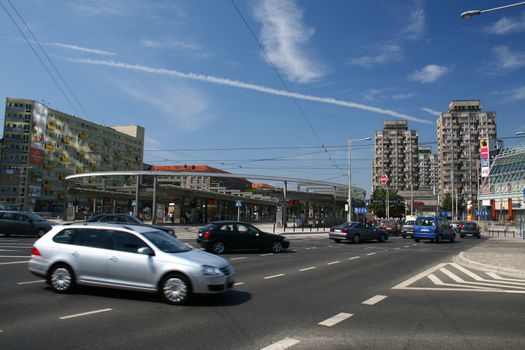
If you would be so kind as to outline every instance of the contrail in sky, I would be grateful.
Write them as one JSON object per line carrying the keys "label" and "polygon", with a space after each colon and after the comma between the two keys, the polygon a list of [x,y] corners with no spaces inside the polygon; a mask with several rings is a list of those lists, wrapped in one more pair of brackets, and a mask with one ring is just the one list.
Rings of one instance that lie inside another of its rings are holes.
{"label": "contrail in sky", "polygon": [[208,75],[204,75],[192,73],[186,73],[174,70],[161,68],[157,68],[141,65],[129,64],[110,60],[80,59],[66,58],[67,61],[78,63],[96,65],[108,66],[117,68],[133,70],[162,75],[173,76],[181,78],[194,80],[229,86],[261,92],[274,95],[290,97],[298,99],[311,101],[335,105],[369,111],[426,124],[433,124],[433,122],[428,120],[418,118],[390,110],[353,102],[326,97],[320,97],[271,88],[265,86],[248,83],[236,80],[232,80]]}

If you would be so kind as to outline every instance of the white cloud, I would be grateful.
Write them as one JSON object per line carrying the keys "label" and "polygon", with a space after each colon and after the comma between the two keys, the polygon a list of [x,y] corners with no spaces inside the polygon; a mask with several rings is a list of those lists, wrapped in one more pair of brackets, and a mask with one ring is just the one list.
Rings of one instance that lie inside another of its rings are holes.
{"label": "white cloud", "polygon": [[420,109],[432,115],[437,116],[439,116],[443,113],[429,108],[424,107]]}
{"label": "white cloud", "polygon": [[495,71],[514,71],[519,69],[525,66],[525,52],[512,52],[510,48],[506,46],[496,46],[493,50],[496,56],[496,60],[495,64],[491,65]]}
{"label": "white cloud", "polygon": [[442,77],[449,72],[449,68],[442,66],[431,64],[421,69],[414,72],[410,74],[409,79],[415,81],[423,83],[430,83],[435,81]]}
{"label": "white cloud", "polygon": [[426,27],[425,18],[425,11],[421,8],[414,8],[410,13],[408,21],[410,22],[403,32],[406,37],[411,40],[416,40],[420,39],[423,35],[425,31],[425,25]]}
{"label": "white cloud", "polygon": [[296,4],[294,0],[263,0],[255,9],[254,16],[262,23],[261,36],[261,41],[263,46],[272,63],[286,74],[287,78],[295,82],[306,83],[314,81],[320,78],[325,74],[321,64],[312,60],[305,52],[304,48],[316,30],[307,27],[302,23],[303,16],[301,11]]}
{"label": "white cloud", "polygon": [[521,17],[517,19],[507,17],[503,17],[493,24],[486,28],[485,27],[485,32],[489,33],[494,34],[502,35],[511,33],[525,31],[525,12],[522,12]]}
{"label": "white cloud", "polygon": [[168,39],[155,40],[149,39],[144,39],[140,40],[139,45],[142,47],[154,49],[170,49],[193,50],[199,50],[202,48],[195,44],[176,40],[168,38]]}
{"label": "white cloud", "polygon": [[392,100],[403,100],[411,98],[417,95],[414,93],[398,93],[396,94],[392,94],[391,97]]}
{"label": "white cloud", "polygon": [[45,43],[44,45],[48,46],[52,46],[64,48],[72,50],[77,51],[95,54],[98,55],[108,56],[112,56],[116,55],[115,53],[108,51],[98,49],[88,48],[70,44],[58,43]]}
{"label": "white cloud", "polygon": [[242,82],[237,80],[232,80],[208,75],[204,75],[193,73],[186,73],[174,70],[161,68],[157,68],[141,65],[129,64],[121,62],[101,60],[66,58],[70,62],[85,64],[106,66],[115,68],[132,70],[167,76],[206,82],[221,85],[228,86],[280,96],[291,97],[298,99],[322,103],[363,110],[426,124],[434,124],[431,121],[396,112],[391,110],[363,104],[326,97],[320,97],[270,88],[265,86]]}
{"label": "white cloud", "polygon": [[522,87],[515,88],[510,90],[493,92],[492,94],[500,96],[502,96],[504,101],[520,101],[525,100],[525,86],[520,86]]}
{"label": "white cloud", "polygon": [[391,92],[395,89],[389,88],[383,89],[370,89],[361,94],[366,98],[371,101],[390,101],[388,100],[398,101],[408,99],[417,95],[413,92],[405,93],[397,93]]}
{"label": "white cloud", "polygon": [[194,131],[206,127],[215,117],[209,109],[204,96],[194,89],[187,86],[175,86],[171,84],[168,86],[154,86],[142,84],[137,84],[133,85],[128,83],[120,82],[118,84],[122,90],[131,97],[137,100],[150,105],[164,118],[160,125],[167,125],[171,128],[175,128],[186,131]]}
{"label": "white cloud", "polygon": [[355,65],[359,65],[366,68],[370,68],[377,65],[383,65],[388,63],[401,61],[402,57],[403,59],[402,47],[396,44],[383,45],[374,55],[367,55],[355,58],[354,58],[349,62]]}

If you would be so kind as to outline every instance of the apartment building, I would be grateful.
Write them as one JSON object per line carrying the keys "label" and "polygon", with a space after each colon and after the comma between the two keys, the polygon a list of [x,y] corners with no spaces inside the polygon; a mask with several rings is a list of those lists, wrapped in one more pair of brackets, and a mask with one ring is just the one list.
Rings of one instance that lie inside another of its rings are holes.
{"label": "apartment building", "polygon": [[439,166],[439,190],[441,197],[448,193],[453,194],[453,198],[458,204],[454,206],[459,209],[466,206],[467,202],[477,203],[478,197],[478,189],[481,177],[480,142],[484,139],[488,140],[490,149],[496,144],[496,112],[483,112],[479,100],[452,100],[449,105],[448,112],[441,114],[437,119],[438,158]]}
{"label": "apartment building", "polygon": [[[143,162],[144,140],[144,128],[137,125],[109,127],[93,123],[48,107],[37,101],[25,99],[6,98],[3,138],[0,159],[0,203],[3,207],[56,212],[62,211],[66,205],[64,178],[72,174],[91,172],[125,170],[141,170]],[[132,183],[133,179],[118,179],[106,180],[105,186],[121,186]]]}
{"label": "apartment building", "polygon": [[374,143],[374,158],[372,172],[372,187],[383,186],[380,180],[382,175],[387,175],[389,179],[388,186],[399,191],[404,191],[417,190],[419,186],[418,159],[418,135],[417,131],[408,129],[408,122],[405,120],[384,121],[384,128],[375,132]]}
{"label": "apartment building", "polygon": [[424,190],[431,191],[437,195],[438,189],[438,164],[437,155],[432,152],[432,146],[418,146],[418,186],[419,190]]}

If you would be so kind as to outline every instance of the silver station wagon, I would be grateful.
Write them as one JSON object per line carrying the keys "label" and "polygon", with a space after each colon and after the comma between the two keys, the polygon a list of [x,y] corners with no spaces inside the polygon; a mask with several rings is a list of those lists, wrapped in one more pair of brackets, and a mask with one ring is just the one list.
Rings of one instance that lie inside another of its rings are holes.
{"label": "silver station wagon", "polygon": [[80,223],[68,225],[58,225],[34,243],[28,270],[37,276],[44,277],[54,291],[60,293],[70,292],[76,285],[87,285],[158,292],[168,304],[185,304],[194,293],[221,293],[230,290],[234,283],[235,271],[228,261],[215,255],[191,248],[182,242],[162,231],[142,226],[92,223]]}

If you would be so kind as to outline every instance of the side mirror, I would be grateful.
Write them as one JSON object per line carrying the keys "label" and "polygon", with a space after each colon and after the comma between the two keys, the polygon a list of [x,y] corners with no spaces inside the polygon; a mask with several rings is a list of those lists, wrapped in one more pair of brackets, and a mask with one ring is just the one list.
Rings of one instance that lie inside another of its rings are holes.
{"label": "side mirror", "polygon": [[136,251],[140,254],[151,256],[154,256],[155,254],[153,250],[149,247],[142,247],[140,248]]}

